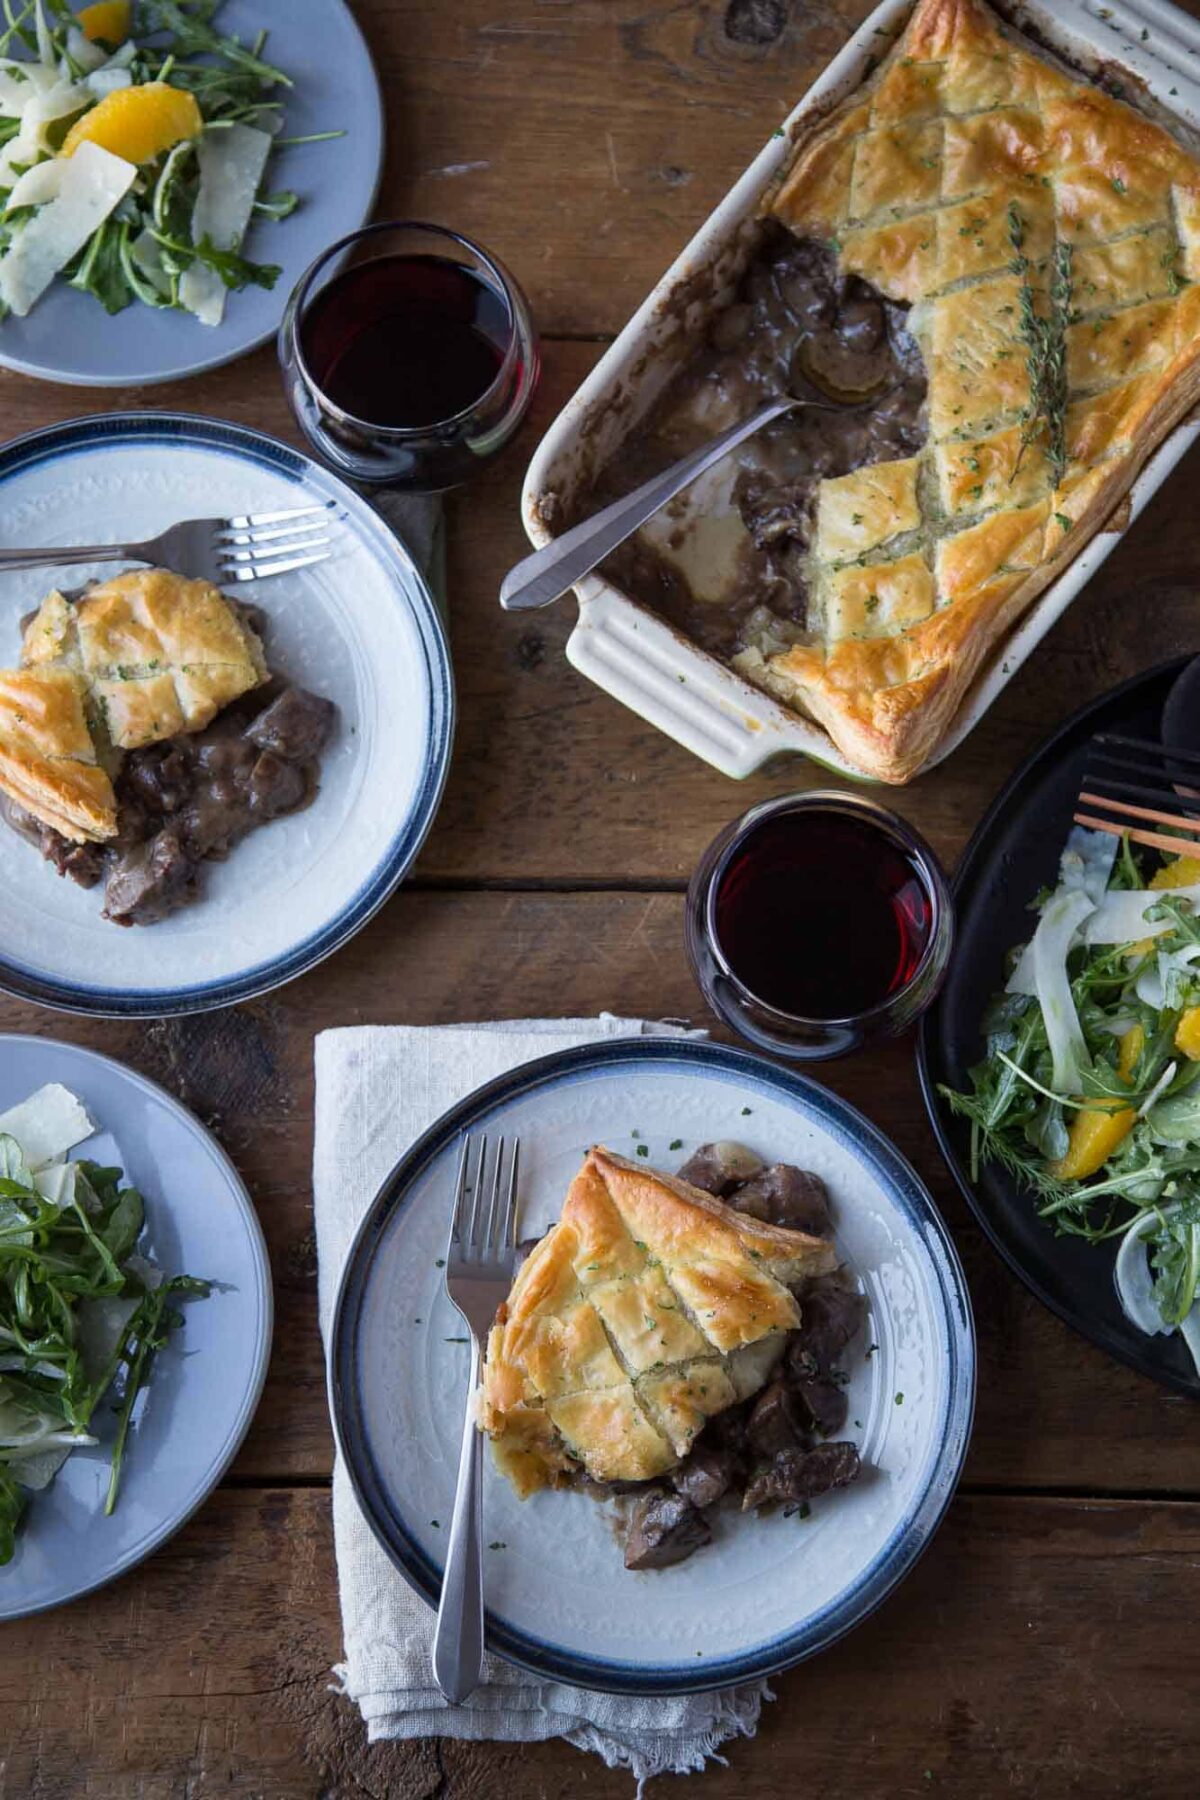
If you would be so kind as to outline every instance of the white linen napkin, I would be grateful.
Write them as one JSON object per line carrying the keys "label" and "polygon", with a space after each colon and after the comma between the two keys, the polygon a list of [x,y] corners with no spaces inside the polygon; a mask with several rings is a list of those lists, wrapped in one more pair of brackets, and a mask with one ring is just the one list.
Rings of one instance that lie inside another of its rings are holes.
{"label": "white linen napkin", "polygon": [[[538,1679],[499,1659],[487,1657],[483,1684],[462,1707],[449,1707],[435,1684],[430,1663],[434,1612],[394,1568],[359,1509],[347,1472],[338,1458],[333,1477],[333,1515],[346,1660],[334,1670],[340,1691],[359,1704],[371,1740],[441,1736],[475,1740],[538,1741],[559,1736],[602,1757],[609,1767],[628,1767],[641,1786],[656,1774],[698,1771],[726,1740],[755,1731],[763,1699],[773,1697],[764,1680],[692,1697],[635,1699]],[[317,1036],[314,1189],[321,1329],[326,1338],[339,1278],[353,1235],[385,1176],[410,1144],[439,1116],[480,1085],[535,1057],[611,1037],[686,1033],[683,1027],[603,1016],[598,1019],[536,1020],[467,1026],[343,1028]]]}

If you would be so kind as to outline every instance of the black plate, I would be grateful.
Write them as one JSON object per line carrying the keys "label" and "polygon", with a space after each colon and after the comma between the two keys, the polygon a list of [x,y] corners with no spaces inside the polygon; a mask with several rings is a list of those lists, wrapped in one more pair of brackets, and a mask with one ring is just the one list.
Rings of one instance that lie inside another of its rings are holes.
{"label": "black plate", "polygon": [[943,991],[920,1027],[918,1061],[922,1090],[940,1148],[967,1201],[993,1245],[1031,1291],[1069,1325],[1115,1357],[1169,1387],[1200,1396],[1200,1377],[1179,1334],[1147,1336],[1131,1325],[1122,1312],[1113,1284],[1114,1245],[1093,1246],[1078,1237],[1056,1235],[1037,1215],[1033,1199],[996,1165],[984,1165],[975,1184],[969,1173],[969,1124],[953,1116],[937,1091],[938,1083],[969,1089],[967,1071],[984,1053],[979,1024],[989,998],[1003,985],[1005,951],[1028,938],[1034,925],[1027,906],[1039,889],[1053,882],[1081,783],[1088,741],[1100,730],[1157,738],[1163,704],[1173,680],[1189,659],[1177,659],[1131,680],[1080,711],[1047,741],[1010,779],[973,836],[952,884],[958,911],[956,950]]}

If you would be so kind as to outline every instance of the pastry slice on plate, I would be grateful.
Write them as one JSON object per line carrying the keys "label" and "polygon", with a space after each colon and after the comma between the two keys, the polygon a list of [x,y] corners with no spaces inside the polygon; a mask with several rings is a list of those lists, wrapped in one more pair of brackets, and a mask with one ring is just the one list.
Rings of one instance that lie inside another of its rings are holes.
{"label": "pastry slice on plate", "polygon": [[[708,1423],[736,1407],[738,1431],[745,1426],[745,1404],[771,1386],[790,1346],[801,1334],[805,1293],[835,1283],[852,1318],[843,1343],[861,1322],[861,1299],[841,1284],[835,1248],[828,1238],[765,1221],[684,1180],[594,1148],[570,1187],[560,1219],[525,1260],[489,1334],[480,1400],[479,1423],[492,1439],[496,1463],[522,1498],[544,1487],[589,1483],[607,1489],[660,1481],[690,1462]],[[744,1475],[784,1448],[799,1458],[812,1453],[799,1403],[790,1401],[796,1433],[746,1450]],[[804,1375],[819,1376],[816,1358]]]}
{"label": "pastry slice on plate", "polygon": [[86,686],[80,674],[64,666],[0,671],[0,793],[73,843],[104,840],[116,833],[116,800],[109,773],[98,758],[85,711]]}
{"label": "pastry slice on plate", "polygon": [[208,581],[189,579],[163,569],[131,570],[96,586],[74,604],[51,592],[25,630],[21,660],[27,667],[60,664],[78,672],[85,681],[93,708],[116,748],[130,750],[174,736],[203,730],[224,707],[270,678],[261,642],[238,608]]}

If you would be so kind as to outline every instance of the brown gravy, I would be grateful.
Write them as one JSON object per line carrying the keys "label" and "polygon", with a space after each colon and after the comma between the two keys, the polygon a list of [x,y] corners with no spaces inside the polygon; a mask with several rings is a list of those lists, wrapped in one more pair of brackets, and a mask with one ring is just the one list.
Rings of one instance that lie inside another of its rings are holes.
{"label": "brown gravy", "polygon": [[104,882],[104,916],[120,925],[151,924],[201,896],[201,864],[224,858],[239,840],[258,827],[310,804],[319,786],[319,758],[337,715],[332,701],[274,681],[225,709],[204,731],[160,742],[126,754],[115,787],[118,804],[118,835],[105,843],[74,844],[1,795],[0,816],[66,876],[88,889]]}
{"label": "brown gravy", "polygon": [[907,329],[907,308],[886,300],[864,281],[839,274],[831,248],[815,240],[799,239],[772,221],[731,302],[710,324],[706,338],[586,497],[589,510],[624,494],[773,395],[787,392],[793,363],[800,355],[834,389],[865,391],[879,383],[880,399],[870,410],[847,415],[802,409],[767,426],[683,494],[605,562],[604,571],[623,589],[670,621],[700,646],[725,659],[750,646],[769,654],[807,637],[806,560],[816,483],[874,462],[911,456],[924,440],[925,375],[919,349]]}

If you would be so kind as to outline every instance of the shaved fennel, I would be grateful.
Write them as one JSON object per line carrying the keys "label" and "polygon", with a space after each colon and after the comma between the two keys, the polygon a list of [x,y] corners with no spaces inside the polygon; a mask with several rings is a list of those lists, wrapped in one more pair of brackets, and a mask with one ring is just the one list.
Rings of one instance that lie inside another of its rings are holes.
{"label": "shaved fennel", "polygon": [[986,1054],[970,1072],[969,1091],[941,1090],[952,1109],[970,1124],[972,1168],[988,1160],[1001,1164],[1034,1199],[1039,1212],[1052,1228],[1101,1243],[1118,1239],[1114,1276],[1122,1307],[1137,1329],[1152,1334],[1180,1332],[1200,1369],[1200,886],[1147,885],[1158,859],[1140,865],[1128,843],[1113,857],[1111,839],[1095,847],[1076,831],[1064,854],[1059,885],[1042,900],[1036,930],[1014,959],[1005,990],[992,1001],[985,1018]]}

